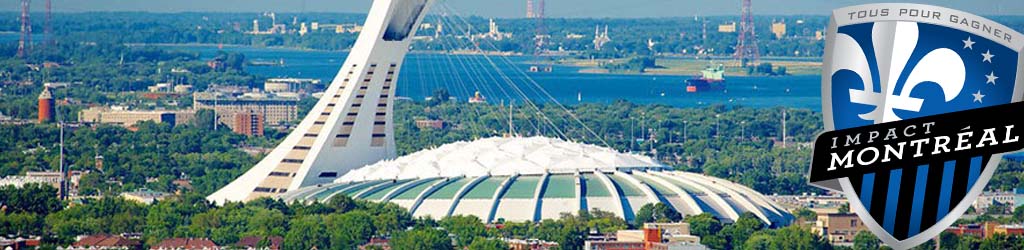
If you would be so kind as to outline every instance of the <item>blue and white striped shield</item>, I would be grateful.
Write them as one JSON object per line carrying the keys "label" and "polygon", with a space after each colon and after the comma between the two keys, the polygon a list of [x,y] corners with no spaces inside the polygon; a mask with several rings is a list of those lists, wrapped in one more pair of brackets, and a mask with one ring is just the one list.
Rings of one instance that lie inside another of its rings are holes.
{"label": "blue and white striped shield", "polygon": [[[995,22],[975,15],[942,7],[914,4],[869,4],[838,9],[833,12],[828,32],[822,76],[824,122],[828,131],[851,129],[1021,102],[1023,77],[1020,71],[1024,61],[1020,54],[1024,44],[1024,35]],[[976,199],[986,186],[1001,158],[999,153],[990,154],[962,155],[939,161],[924,155],[920,164],[876,168],[829,181],[811,182],[817,186],[842,192],[849,198],[851,210],[857,213],[867,227],[885,243],[896,249],[910,248],[935,237],[955,222]],[[869,154],[852,154],[852,162],[871,158]],[[906,127],[898,133],[912,135]],[[812,166],[812,175],[823,170]],[[888,156],[883,150],[874,154]],[[820,144],[816,144],[816,161]],[[836,141],[843,145],[844,138]]]}

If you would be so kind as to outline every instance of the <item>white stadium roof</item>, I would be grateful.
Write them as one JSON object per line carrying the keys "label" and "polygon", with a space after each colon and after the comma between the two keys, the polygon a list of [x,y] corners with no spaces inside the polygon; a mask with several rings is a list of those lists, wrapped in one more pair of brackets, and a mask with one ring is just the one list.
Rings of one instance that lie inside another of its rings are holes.
{"label": "white stadium roof", "polygon": [[709,213],[725,221],[735,221],[742,213],[750,212],[771,226],[783,226],[790,223],[792,215],[759,193],[747,187],[725,180],[699,174],[673,170],[645,156],[617,152],[611,149],[543,137],[484,138],[470,142],[458,142],[422,151],[392,160],[384,161],[354,170],[331,183],[307,187],[285,193],[280,197],[287,201],[325,201],[339,195],[365,200],[395,203],[409,210],[414,216],[439,218],[455,215],[473,215],[488,223],[497,220],[522,221],[536,221],[559,218],[562,213],[597,210],[608,211],[631,221],[642,206],[653,203],[664,203],[684,215]]}
{"label": "white stadium roof", "polygon": [[351,171],[335,181],[337,183],[359,181],[445,177],[466,177],[524,175],[537,175],[549,172],[576,172],[581,170],[612,169],[630,167],[658,167],[662,165],[649,157],[639,155],[622,153],[606,148],[545,137],[494,137],[468,142],[458,142],[444,145],[437,148],[421,151],[392,160],[383,161]]}

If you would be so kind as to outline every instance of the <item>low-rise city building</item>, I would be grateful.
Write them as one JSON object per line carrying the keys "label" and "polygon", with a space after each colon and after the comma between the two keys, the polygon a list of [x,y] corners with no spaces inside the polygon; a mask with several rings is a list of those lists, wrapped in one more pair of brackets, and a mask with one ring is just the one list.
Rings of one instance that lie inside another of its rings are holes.
{"label": "low-rise city building", "polygon": [[1018,195],[1016,191],[1005,192],[1001,191],[993,191],[989,192],[982,192],[971,206],[978,212],[987,212],[989,208],[998,205],[1004,205],[1000,208],[1011,210],[1009,211],[996,211],[996,213],[1012,212],[1012,208],[1015,208]]}
{"label": "low-rise city building", "polygon": [[831,213],[829,214],[818,214],[816,224],[812,227],[812,231],[823,237],[826,240],[834,244],[844,244],[851,243],[858,232],[866,230],[866,228],[857,215],[852,213]]}
{"label": "low-rise city building", "polygon": [[362,25],[354,23],[346,24],[334,24],[318,23],[313,23],[311,28],[315,31],[322,30],[320,29],[327,30],[328,32],[332,31],[337,34],[354,33],[359,33],[363,29]]}
{"label": "low-rise city building", "polygon": [[[282,248],[283,242],[283,237],[277,236],[262,237],[258,236],[248,236],[240,239],[238,243],[235,244],[235,246],[241,249],[248,250],[278,250]],[[265,244],[261,245],[261,244],[265,239]]]}
{"label": "low-rise city building", "polygon": [[169,92],[173,91],[173,84],[171,83],[158,83],[154,85],[146,88],[151,92]]}
{"label": "low-rise city building", "polygon": [[195,88],[191,85],[175,85],[173,88],[173,92],[178,93],[184,94],[185,93],[190,93]]}
{"label": "low-rise city building", "polygon": [[79,111],[79,122],[87,124],[112,124],[125,127],[131,127],[140,122],[147,121],[151,121],[161,123],[167,123],[172,125],[185,124],[191,122],[195,116],[195,111],[189,110],[156,110],[148,111],[128,110],[126,107],[93,107]]}
{"label": "low-rise city building", "polygon": [[145,204],[151,204],[157,201],[162,200],[172,195],[171,194],[152,190],[144,188],[140,188],[132,192],[126,192],[121,194],[122,197],[127,200],[139,202]]}
{"label": "low-rise city building", "polygon": [[700,243],[700,237],[692,235],[691,236],[689,223],[645,223],[643,227],[650,228],[655,228],[660,230],[662,234],[662,239],[668,242],[677,242]]}
{"label": "low-rise city building", "polygon": [[219,122],[225,124],[234,129],[234,124],[235,115],[241,113],[253,113],[262,116],[264,124],[270,126],[277,126],[286,124],[298,118],[298,106],[299,98],[295,97],[281,97],[273,94],[261,93],[248,93],[236,96],[222,93],[211,92],[193,93],[194,101],[193,109],[197,110],[204,109],[214,110],[218,117]]}
{"label": "low-rise city building", "polygon": [[0,249],[9,250],[35,249],[40,246],[41,242],[41,237],[29,238],[15,238],[11,239],[0,237]]}
{"label": "low-rise city building", "polygon": [[785,22],[783,21],[773,21],[771,24],[771,31],[777,39],[782,39],[780,38],[786,37],[785,36],[787,32],[787,27]]}
{"label": "low-rise city building", "polygon": [[99,234],[97,235],[82,236],[70,246],[63,249],[68,250],[137,250],[142,248],[142,244],[137,240],[129,239],[119,235]]}
{"label": "low-rise city building", "polygon": [[157,244],[150,247],[151,250],[219,250],[222,248],[207,238],[169,238],[171,239],[166,239]]}
{"label": "low-rise city building", "polygon": [[844,196],[836,194],[825,195],[809,194],[804,194],[800,195],[778,195],[768,196],[769,199],[789,210],[800,209],[805,208],[820,214],[838,213],[840,208],[848,205],[848,201]]}
{"label": "low-rise city building", "polygon": [[264,83],[264,91],[271,93],[311,93],[317,90],[322,82],[318,79],[290,78],[272,78],[266,80]]}
{"label": "low-rise city building", "polygon": [[729,22],[731,23],[720,24],[718,27],[718,32],[723,33],[735,33],[737,30],[737,26],[736,22]]}
{"label": "low-rise city building", "polygon": [[535,239],[502,239],[509,247],[510,250],[543,250],[556,249],[560,245],[556,242],[552,242]]}
{"label": "low-rise city building", "polygon": [[384,250],[391,250],[390,243],[389,239],[383,238],[379,238],[373,237],[375,238],[372,238],[366,243],[358,247],[359,250],[379,249]]}
{"label": "low-rise city building", "polygon": [[150,90],[150,92],[159,93],[187,93],[193,91],[193,86],[185,84],[163,83],[159,83],[157,84],[146,88]]}
{"label": "low-rise city building", "polygon": [[[61,173],[56,171],[28,171],[25,175],[15,176],[7,176],[0,179],[0,186],[14,186],[19,188],[29,184],[38,184],[49,185],[55,188],[60,188],[61,177]],[[68,173],[68,181],[69,195],[74,196],[78,193],[79,181],[86,172],[78,171],[72,171]]]}
{"label": "low-rise city building", "polygon": [[997,234],[1010,235],[1024,235],[1024,225],[1017,224],[1009,225],[1003,225],[993,222],[987,222],[980,224],[961,224],[952,226],[946,229],[946,232],[949,232],[959,236],[966,235],[971,235],[976,237],[985,238],[991,237]]}
{"label": "low-rise city building", "polygon": [[604,237],[589,237],[584,243],[584,250],[705,250],[708,248],[700,243],[700,237],[689,235],[689,224],[685,223],[645,223],[642,230],[623,230],[617,231],[613,239],[608,234]]}
{"label": "low-rise city building", "polygon": [[985,231],[994,231],[991,229],[986,229],[986,227],[993,228],[994,230],[995,223],[986,223],[984,224],[964,224],[951,226],[950,228],[946,229],[946,232],[949,232],[959,236],[966,235],[970,235],[978,237],[983,237],[986,235]]}
{"label": "low-rise city building", "polygon": [[993,234],[1016,235],[1024,235],[1024,225],[1017,224],[1015,225],[1001,225],[997,226],[992,230]]}
{"label": "low-rise city building", "polygon": [[415,121],[415,124],[417,128],[422,129],[444,129],[448,126],[446,122],[442,120],[426,119],[420,119]]}

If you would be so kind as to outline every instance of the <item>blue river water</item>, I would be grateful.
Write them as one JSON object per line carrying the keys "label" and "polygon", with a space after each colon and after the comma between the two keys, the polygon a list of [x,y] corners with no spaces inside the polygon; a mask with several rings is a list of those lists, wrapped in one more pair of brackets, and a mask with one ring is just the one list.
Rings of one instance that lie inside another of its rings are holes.
{"label": "blue river water", "polygon": [[[478,90],[493,103],[525,96],[536,102],[556,101],[569,105],[584,102],[607,103],[622,100],[643,104],[660,104],[681,107],[696,107],[717,104],[757,107],[787,107],[820,110],[821,99],[820,76],[810,75],[775,77],[727,77],[728,91],[718,92],[686,93],[684,80],[691,76],[664,76],[580,73],[577,67],[555,66],[552,73],[523,73],[529,66],[530,57],[512,56],[507,57],[495,56],[485,57],[481,55],[450,55],[411,53],[408,57],[399,77],[397,92],[398,96],[421,100],[439,89],[446,89],[459,100],[464,101]],[[249,61],[272,62],[284,61],[284,66],[247,66],[247,72],[268,77],[318,78],[328,83],[336,74],[348,53],[337,51],[317,51],[275,48],[263,48],[231,46],[221,49],[225,51],[243,53]],[[181,45],[168,45],[165,49],[199,53],[202,58],[212,58],[220,49],[215,46]],[[513,94],[517,87],[523,95]],[[499,72],[504,73],[510,80],[505,80]]]}

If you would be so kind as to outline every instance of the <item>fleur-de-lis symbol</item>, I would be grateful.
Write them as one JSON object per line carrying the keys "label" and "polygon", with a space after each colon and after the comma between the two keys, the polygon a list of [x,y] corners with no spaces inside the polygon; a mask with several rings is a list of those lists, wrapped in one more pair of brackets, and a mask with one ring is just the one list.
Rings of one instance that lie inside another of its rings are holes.
{"label": "fleur-de-lis symbol", "polygon": [[912,22],[878,22],[872,26],[872,39],[881,89],[876,92],[870,66],[864,52],[857,41],[847,34],[839,33],[835,39],[835,54],[833,58],[834,65],[831,74],[844,70],[852,71],[860,77],[864,85],[863,90],[849,89],[851,102],[875,106],[875,110],[859,115],[861,119],[873,121],[878,123],[902,120],[894,111],[901,110],[920,112],[924,99],[911,97],[910,93],[921,83],[931,82],[939,85],[947,103],[957,97],[964,87],[966,72],[962,58],[955,52],[947,48],[936,49],[927,53],[910,72],[899,93],[896,93],[897,84],[910,58],[917,46],[919,33],[917,24]]}

